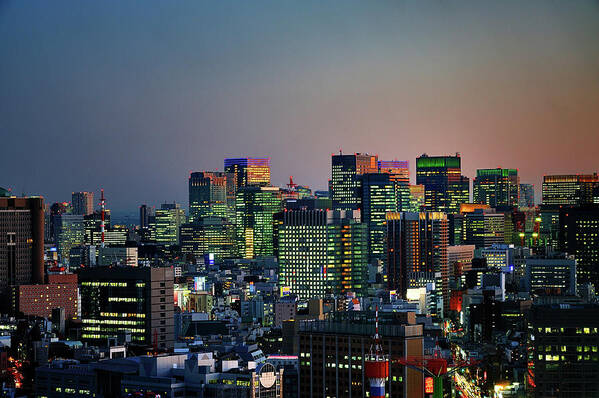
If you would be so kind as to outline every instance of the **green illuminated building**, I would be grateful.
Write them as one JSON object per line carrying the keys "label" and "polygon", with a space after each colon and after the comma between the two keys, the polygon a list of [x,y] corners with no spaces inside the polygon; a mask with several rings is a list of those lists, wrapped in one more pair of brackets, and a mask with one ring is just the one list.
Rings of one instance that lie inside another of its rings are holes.
{"label": "green illuminated building", "polygon": [[170,204],[166,203],[161,205],[161,208],[156,210],[154,221],[152,225],[153,233],[156,242],[167,246],[179,244],[179,231],[180,227],[185,221],[185,211],[181,209],[179,204],[175,203]]}
{"label": "green illuminated building", "polygon": [[367,292],[367,224],[360,223],[360,211],[308,210],[283,211],[278,228],[278,242],[277,253],[279,261],[279,283],[281,288],[289,288],[290,292],[303,299],[320,298],[329,295],[342,295],[352,291],[361,296]]}
{"label": "green illuminated building", "polygon": [[280,189],[276,187],[265,187],[250,186],[238,188],[236,200],[236,226],[239,255],[244,258],[250,258],[273,255],[273,215],[282,210],[282,203]]}
{"label": "green illuminated building", "polygon": [[498,168],[494,169],[481,169],[477,170],[477,175],[473,183],[473,199],[474,203],[484,203],[494,208],[501,207],[517,207],[519,204],[519,191],[520,185],[517,169],[505,169]]}
{"label": "green illuminated building", "polygon": [[235,237],[235,226],[227,221],[225,218],[215,217],[205,217],[196,222],[181,225],[180,234],[180,239],[181,251],[186,258],[192,257],[198,260],[206,254],[211,253],[217,258],[221,259],[238,257],[237,244]]}
{"label": "green illuminated building", "polygon": [[387,212],[397,212],[401,204],[398,198],[399,191],[398,186],[401,182],[393,181],[390,174],[376,173],[369,173],[362,176],[363,190],[362,209],[363,222],[367,225],[368,231],[368,260],[372,265],[377,259],[385,262],[386,258],[385,245],[385,234],[386,230],[385,219]]}
{"label": "green illuminated building", "polygon": [[432,157],[424,154],[416,159],[416,183],[421,184],[425,186],[425,209],[428,211],[439,211],[451,214],[459,213],[460,204],[469,202],[470,190],[469,179],[461,174],[461,158],[458,153],[454,156],[438,156]]}
{"label": "green illuminated building", "polygon": [[117,338],[125,333],[130,333],[132,344],[150,347],[154,346],[160,350],[172,349],[174,344],[174,320],[173,269],[169,267],[95,267],[81,269],[78,275],[81,294],[81,303],[82,341],[105,345],[110,338]]}
{"label": "green illuminated building", "polygon": [[61,260],[64,264],[68,264],[70,255],[70,250],[73,248],[84,244],[85,234],[85,223],[84,216],[82,215],[61,214],[57,220],[57,247]]}
{"label": "green illuminated building", "polygon": [[221,172],[193,172],[189,178],[189,222],[196,222],[205,217],[229,217],[228,206],[229,191],[235,188],[234,174]]}

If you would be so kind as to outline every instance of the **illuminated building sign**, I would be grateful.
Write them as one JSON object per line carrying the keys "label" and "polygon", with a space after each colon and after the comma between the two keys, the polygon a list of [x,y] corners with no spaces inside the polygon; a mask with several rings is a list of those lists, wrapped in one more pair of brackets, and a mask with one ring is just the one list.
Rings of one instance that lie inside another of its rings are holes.
{"label": "illuminated building sign", "polygon": [[434,393],[434,378],[432,377],[425,377],[425,392],[426,394],[430,394]]}

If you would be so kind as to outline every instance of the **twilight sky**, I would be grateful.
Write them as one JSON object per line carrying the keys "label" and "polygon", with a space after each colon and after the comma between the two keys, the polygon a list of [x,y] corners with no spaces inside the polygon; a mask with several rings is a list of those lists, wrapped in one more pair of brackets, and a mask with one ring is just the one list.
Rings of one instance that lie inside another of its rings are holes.
{"label": "twilight sky", "polygon": [[327,1],[211,1],[12,1],[0,0],[0,186],[11,187],[15,193],[42,194],[49,201],[69,200],[72,190],[106,190],[110,209],[135,211],[139,203],[155,204],[175,200],[187,207],[187,179],[189,170],[223,169],[223,157],[250,155],[271,157],[273,184],[283,184],[291,174],[296,182],[322,190],[330,174],[330,154],[337,151],[378,153],[381,159],[409,159],[413,171],[415,157],[425,152],[432,155],[461,152],[464,173],[473,178],[477,167],[519,167],[522,182],[540,183],[543,174],[599,171],[599,1],[474,1],[335,0]]}

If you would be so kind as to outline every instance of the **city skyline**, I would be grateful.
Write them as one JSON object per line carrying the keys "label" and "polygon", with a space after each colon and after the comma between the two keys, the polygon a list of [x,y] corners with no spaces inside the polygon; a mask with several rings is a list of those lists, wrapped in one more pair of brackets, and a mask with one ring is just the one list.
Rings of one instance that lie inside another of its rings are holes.
{"label": "city skyline", "polygon": [[[67,200],[72,191],[95,191],[104,188],[113,211],[134,211],[140,203],[174,201],[186,205],[188,171],[222,170],[222,158],[244,156],[271,157],[272,185],[283,186],[292,174],[296,183],[324,190],[330,174],[330,153],[377,153],[380,159],[409,160],[412,181],[415,175],[415,158],[425,152],[431,155],[462,154],[462,173],[472,179],[479,168],[518,168],[522,183],[534,183],[538,199],[543,174],[596,173],[597,163],[592,149],[599,146],[599,98],[596,71],[599,6],[593,0],[564,4],[541,2],[465,2],[457,4],[386,3],[368,6],[354,2],[302,3],[302,7],[263,1],[250,5],[209,2],[172,4],[140,9],[131,4],[113,2],[110,7],[92,4],[4,2],[0,7],[0,86],[0,125],[7,150],[0,160],[3,186],[12,188],[14,194],[44,195],[48,203]],[[28,158],[21,157],[23,149],[28,147]]]}

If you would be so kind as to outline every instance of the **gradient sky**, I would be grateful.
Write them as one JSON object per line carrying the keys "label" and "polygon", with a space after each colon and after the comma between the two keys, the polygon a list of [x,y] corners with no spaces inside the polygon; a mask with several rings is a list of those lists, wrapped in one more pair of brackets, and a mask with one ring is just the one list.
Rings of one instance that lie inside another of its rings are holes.
{"label": "gradient sky", "polygon": [[224,157],[250,155],[271,157],[273,184],[283,184],[291,174],[297,182],[322,190],[330,174],[330,154],[337,151],[374,153],[385,159],[408,159],[414,168],[415,157],[425,152],[431,155],[461,152],[464,173],[471,178],[478,167],[519,167],[522,182],[540,183],[543,174],[598,171],[599,167],[599,1],[421,1],[384,0],[376,1],[207,1],[0,1],[0,186],[11,187],[15,193],[42,194],[49,201],[70,200],[71,191],[105,188],[112,210],[135,210],[138,204],[177,200],[187,207],[187,179],[189,170],[222,170]]}

